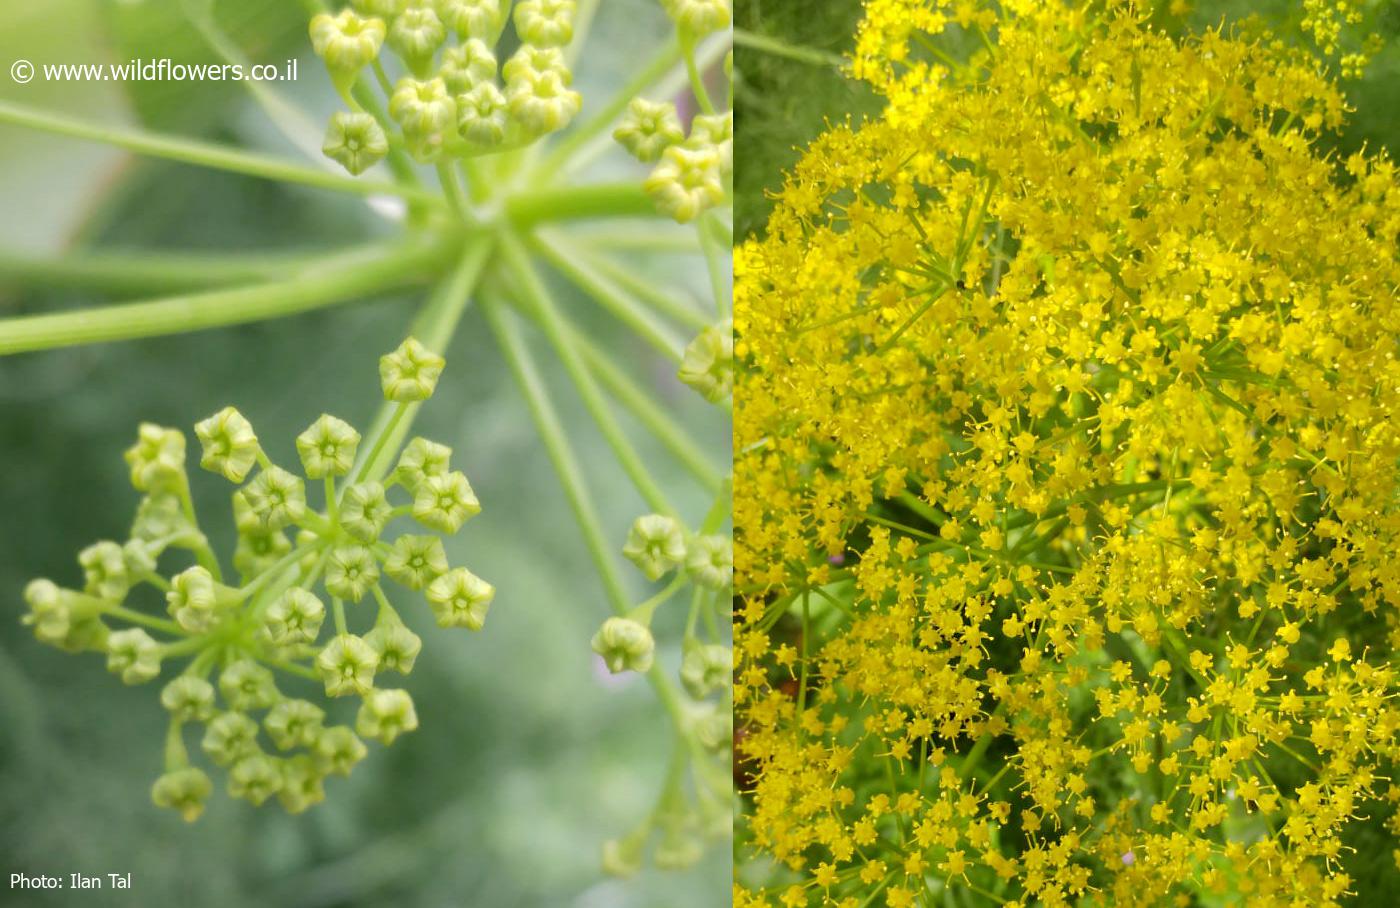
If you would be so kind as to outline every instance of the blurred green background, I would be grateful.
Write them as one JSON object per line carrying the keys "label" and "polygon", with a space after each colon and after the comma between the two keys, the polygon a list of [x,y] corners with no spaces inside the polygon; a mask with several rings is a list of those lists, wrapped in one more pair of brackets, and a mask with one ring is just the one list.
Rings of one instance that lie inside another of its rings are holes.
{"label": "blurred green background", "polygon": [[[22,586],[35,575],[78,586],[77,550],[98,538],[124,538],[136,503],[121,456],[143,419],[183,428],[228,403],[248,415],[275,461],[296,462],[292,438],[324,410],[365,428],[380,399],[375,359],[400,341],[421,294],[407,293],[285,320],[193,335],[0,359],[0,600],[10,617],[0,619],[0,905],[167,906],[452,906],[580,908],[711,908],[729,901],[729,854],[721,844],[684,875],[647,871],[627,883],[604,879],[597,868],[602,842],[628,830],[653,804],[671,747],[668,722],[644,681],[606,678],[587,645],[607,605],[533,426],[478,313],[468,311],[450,352],[448,372],[416,430],[451,445],[485,507],[448,546],[449,557],[495,583],[499,591],[483,633],[438,630],[417,594],[396,596],[406,620],[425,640],[418,666],[405,683],[417,703],[422,728],[387,749],[375,744],[351,778],[329,780],[327,801],[299,817],[225,798],[220,772],[207,814],[193,826],[151,806],[148,791],[160,769],[165,722],[156,684],[128,689],[107,673],[98,654],[69,655],[39,644],[20,623]],[[326,248],[395,231],[363,202],[326,193],[134,159],[93,145],[0,128],[0,250],[122,249],[279,250]],[[84,63],[168,56],[189,63],[214,56],[185,22],[178,0],[57,0],[43,5],[0,0],[0,98],[109,123],[139,124],[292,156],[298,152],[242,87],[194,83],[15,85],[6,75],[13,60]],[[608,344],[705,442],[717,466],[728,459],[729,429],[646,348],[560,284],[563,301],[594,338]],[[608,0],[577,78],[587,100],[615,85],[632,58],[606,49],[655,43],[668,26],[653,0]],[[645,510],[545,351],[537,348],[618,548],[632,519]],[[217,2],[217,17],[253,62],[278,61],[306,49],[300,6],[279,0]],[[303,58],[299,83],[280,86],[290,129],[314,147],[333,98],[316,60]],[[38,893],[8,889],[11,872],[63,874],[133,873],[132,892]],[[221,552],[231,552],[230,485],[197,469],[191,477],[200,514]],[[100,304],[92,293],[17,292],[0,281],[0,316]],[[655,448],[642,450],[689,520],[698,522],[709,500]],[[628,259],[705,299],[704,271],[679,259]],[[675,670],[680,626],[663,610],[657,635],[666,667]]]}

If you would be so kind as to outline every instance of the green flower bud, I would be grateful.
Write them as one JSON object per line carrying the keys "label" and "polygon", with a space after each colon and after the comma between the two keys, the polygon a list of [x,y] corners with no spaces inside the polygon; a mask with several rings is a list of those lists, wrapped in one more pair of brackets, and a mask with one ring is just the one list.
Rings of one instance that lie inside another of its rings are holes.
{"label": "green flower bud", "polygon": [[529,76],[535,76],[548,72],[558,73],[566,85],[571,82],[572,77],[562,50],[555,47],[539,47],[527,44],[520,47],[505,63],[502,69],[503,78],[508,83],[518,81]]}
{"label": "green flower bud", "polygon": [[172,578],[172,588],[166,595],[168,611],[183,629],[191,633],[202,633],[210,629],[217,621],[218,596],[213,578],[209,571],[201,566],[193,566]]}
{"label": "green flower bud", "polygon": [[27,625],[33,626],[36,638],[45,643],[60,645],[68,635],[73,623],[73,615],[68,601],[69,594],[50,581],[42,578],[31,581],[26,587],[23,596],[31,611],[21,620]]}
{"label": "green flower bud", "polygon": [[324,414],[296,438],[296,446],[307,477],[312,479],[347,475],[352,468],[361,436],[351,425],[329,414]]}
{"label": "green flower bud", "polygon": [[479,39],[489,44],[495,44],[504,25],[505,19],[505,3],[501,0],[438,0],[438,11],[442,19],[463,39]]}
{"label": "green flower bud", "polygon": [[153,803],[159,808],[177,810],[186,822],[194,822],[202,814],[206,802],[212,790],[212,783],[206,773],[196,767],[184,767],[161,775],[152,786],[151,795]]}
{"label": "green flower bud", "polygon": [[733,716],[732,707],[728,704],[711,703],[692,717],[692,727],[696,740],[709,751],[721,752],[732,747],[733,739]]}
{"label": "green flower bud", "polygon": [[363,696],[373,688],[374,675],[378,665],[378,653],[361,638],[350,634],[342,634],[333,638],[316,658],[315,664],[317,672],[323,680],[328,696],[336,697],[354,694]]}
{"label": "green flower bud", "polygon": [[698,536],[690,540],[687,547],[686,570],[695,582],[708,589],[723,590],[732,583],[733,569],[733,557],[732,540],[728,535],[717,534]]}
{"label": "green flower bud", "polygon": [[110,633],[107,639],[107,667],[109,671],[120,676],[124,684],[132,685],[146,683],[159,675],[161,666],[160,645],[142,628],[130,628]]}
{"label": "green flower bud", "polygon": [[699,393],[709,402],[718,403],[731,395],[734,381],[733,347],[733,323],[727,320],[721,324],[704,329],[686,348],[677,376],[684,383]]}
{"label": "green flower bud", "polygon": [[324,778],[314,757],[306,754],[301,754],[281,762],[282,784],[278,792],[278,800],[290,814],[298,814],[325,799]]}
{"label": "green flower bud", "polygon": [[548,70],[541,72],[528,72],[509,82],[506,93],[510,117],[532,135],[541,135],[562,129],[570,123],[580,110],[582,101],[580,94],[568,88],[569,80],[557,70]]}
{"label": "green flower bud", "polygon": [[654,581],[684,562],[686,556],[685,533],[680,523],[675,518],[654,514],[638,517],[630,530],[622,553],[637,566],[649,580]]}
{"label": "green flower bud", "polygon": [[572,0],[521,0],[515,6],[513,20],[518,34],[522,42],[542,47],[554,47],[566,45],[572,40],[576,3]]}
{"label": "green flower bud", "polygon": [[459,135],[466,141],[483,148],[495,147],[504,141],[508,125],[508,107],[506,99],[493,82],[483,82],[466,93],[457,96],[457,126]]}
{"label": "green flower bud", "polygon": [[359,112],[336,112],[331,116],[321,149],[324,155],[342,165],[350,174],[358,176],[383,159],[389,148],[388,139],[379,123],[370,114]]}
{"label": "green flower bud", "polygon": [[707,209],[723,203],[726,196],[719,151],[713,148],[698,149],[672,145],[663,152],[661,161],[644,182],[643,188],[652,197],[660,212],[681,223],[690,222]]}
{"label": "green flower bud", "polygon": [[442,575],[429,585],[425,595],[440,627],[466,627],[477,631],[483,627],[495,590],[493,586],[464,568],[455,568]]}
{"label": "green flower bud", "polygon": [[604,843],[600,868],[608,875],[624,879],[632,877],[641,869],[643,848],[645,844],[645,836],[633,834],[622,840],[609,840]]}
{"label": "green flower bud", "polygon": [[293,587],[282,594],[268,609],[264,617],[264,630],[270,641],[279,646],[288,646],[313,642],[318,635],[326,614],[324,603],[310,591],[299,587]]}
{"label": "green flower bud", "polygon": [[185,474],[186,439],[180,431],[149,423],[141,423],[136,443],[124,453],[124,458],[130,467],[131,484],[139,491],[148,492],[172,491],[181,487]]}
{"label": "green flower bud", "polygon": [[426,478],[446,475],[450,469],[451,448],[416,436],[407,445],[400,456],[394,474],[395,480],[414,492]]}
{"label": "green flower bud", "polygon": [[366,543],[375,543],[392,513],[392,508],[387,500],[383,486],[377,482],[367,482],[348,486],[343,495],[339,517],[341,526],[355,538]]}
{"label": "green flower bud", "polygon": [[275,745],[282,750],[289,750],[299,746],[310,747],[316,742],[323,727],[325,713],[321,708],[306,700],[283,700],[272,707],[264,718],[263,725]]}
{"label": "green flower bud", "polygon": [[422,645],[421,639],[403,624],[394,621],[379,624],[365,636],[364,640],[378,655],[377,672],[395,671],[406,676],[411,672]]}
{"label": "green flower bud", "polygon": [[103,599],[119,603],[125,598],[132,582],[127,570],[127,562],[121,545],[111,541],[101,541],[86,548],[79,553],[79,562],[85,574],[85,592]]}
{"label": "green flower bud", "polygon": [[[453,96],[464,95],[481,84],[493,83],[497,72],[497,59],[489,44],[473,37],[456,46],[449,48],[444,52],[439,74]],[[459,98],[459,119],[461,102]]]}
{"label": "green flower bud", "polygon": [[170,682],[163,688],[160,698],[162,706],[171,713],[173,720],[181,723],[204,722],[212,717],[215,709],[214,700],[215,694],[213,686],[205,679],[192,675],[181,675]]}
{"label": "green flower bud", "polygon": [[269,708],[281,699],[270,670],[249,659],[243,659],[233,663],[223,670],[219,679],[219,691],[224,701],[232,710],[249,711]]}
{"label": "green flower bud", "polygon": [[[233,558],[234,567],[245,577],[252,577],[262,573],[273,566],[292,550],[291,542],[282,530],[266,530],[260,528],[249,531],[240,531]],[[239,499],[243,500],[240,493]]]}
{"label": "green flower bud", "polygon": [[353,74],[377,58],[385,38],[386,27],[383,20],[374,17],[364,18],[349,9],[334,15],[324,13],[316,15],[311,21],[309,30],[314,52],[323,59],[332,73]]}
{"label": "green flower bud", "polygon": [[[445,366],[444,358],[426,348],[414,338],[408,337],[395,351],[380,357],[380,373],[383,392],[386,399],[398,402],[409,402],[425,400],[430,397]],[[440,86],[442,80],[434,80]]]}
{"label": "green flower bud", "polygon": [[264,529],[275,530],[303,519],[306,512],[305,488],[303,479],[275,465],[262,471],[241,491],[251,512],[256,515]]}
{"label": "green flower bud", "polygon": [[681,681],[693,698],[702,699],[715,690],[727,685],[732,680],[733,661],[732,652],[727,646],[713,645],[698,645],[688,648],[683,659],[680,674]]}
{"label": "green flower bud", "polygon": [[193,528],[183,510],[179,497],[175,494],[161,492],[151,494],[143,498],[138,506],[131,530],[131,538],[149,542],[168,539],[186,530],[190,536],[199,536],[198,532]]}
{"label": "green flower bud", "polygon": [[670,17],[680,29],[693,37],[700,37],[729,27],[732,18],[729,0],[661,0],[663,6]]}
{"label": "green flower bud", "polygon": [[324,773],[348,776],[355,765],[366,756],[367,750],[364,744],[348,726],[334,726],[323,730],[318,737],[312,749],[319,767]]}
{"label": "green flower bud", "polygon": [[351,5],[363,16],[380,18],[389,21],[406,10],[413,0],[352,0]]}
{"label": "green flower bud", "polygon": [[228,791],[230,797],[246,800],[258,807],[281,788],[283,778],[279,766],[273,758],[264,754],[258,753],[243,758],[233,765],[229,772]]}
{"label": "green flower bud", "polygon": [[433,57],[446,39],[446,30],[435,11],[427,6],[412,6],[395,19],[388,33],[389,44],[400,55],[411,70],[421,78],[426,76],[431,66]]}
{"label": "green flower bud", "polygon": [[413,517],[427,527],[450,535],[456,533],[465,521],[481,511],[480,504],[464,474],[454,471],[445,475],[428,477],[417,487],[413,507]]}
{"label": "green flower bud", "polygon": [[640,97],[632,100],[623,118],[613,133],[613,138],[638,160],[648,163],[657,161],[668,147],[682,143],[686,138],[674,104],[669,102],[652,102]]}
{"label": "green flower bud", "polygon": [[195,432],[202,445],[201,468],[220,473],[233,483],[242,483],[249,471],[256,462],[260,447],[257,438],[250,423],[234,407],[227,407],[195,425]]}
{"label": "green flower bud", "polygon": [[379,579],[379,570],[373,553],[363,546],[343,546],[334,549],[328,560],[324,582],[326,590],[336,597],[358,603]]}
{"label": "green flower bud", "polygon": [[154,573],[157,566],[156,554],[151,545],[141,539],[131,539],[121,547],[122,555],[127,576],[131,578],[139,578]]}
{"label": "green flower bud", "polygon": [[236,712],[224,712],[213,718],[208,724],[200,746],[216,765],[229,766],[241,759],[258,751],[257,742],[258,727],[254,721],[247,716]]}
{"label": "green flower bud", "polygon": [[729,111],[723,114],[707,115],[696,115],[692,120],[690,135],[686,142],[687,147],[700,149],[712,148],[719,153],[721,177],[727,182],[732,178],[733,162],[733,112]]}
{"label": "green flower bud", "polygon": [[356,731],[361,736],[377,739],[386,746],[391,745],[399,735],[415,730],[419,725],[413,702],[407,691],[394,689],[384,690],[375,690],[366,696],[357,714]]}
{"label": "green flower bud", "polygon": [[448,564],[441,539],[435,536],[421,535],[402,535],[396,539],[384,563],[384,569],[388,576],[410,589],[420,590],[448,571]]}
{"label": "green flower bud", "polygon": [[[402,79],[390,99],[390,115],[402,127],[406,141],[417,158],[422,161],[433,161],[440,152],[444,133],[455,126],[455,105],[442,79],[434,77],[426,80]],[[390,379],[385,373],[385,362],[403,351],[403,347],[381,359],[381,374],[384,378],[386,398],[394,400],[422,400],[429,396],[442,367],[441,357],[436,357],[414,341],[415,349],[436,358],[437,364],[425,386],[416,380],[416,373],[411,373],[407,379],[394,384],[397,394],[419,396],[392,396],[390,388]],[[406,366],[413,366],[413,360],[401,356],[396,362]]]}
{"label": "green flower bud", "polygon": [[615,674],[630,670],[643,673],[650,669],[653,662],[655,644],[651,631],[644,625],[630,618],[613,617],[606,620],[591,641],[592,650],[602,657],[610,671]]}

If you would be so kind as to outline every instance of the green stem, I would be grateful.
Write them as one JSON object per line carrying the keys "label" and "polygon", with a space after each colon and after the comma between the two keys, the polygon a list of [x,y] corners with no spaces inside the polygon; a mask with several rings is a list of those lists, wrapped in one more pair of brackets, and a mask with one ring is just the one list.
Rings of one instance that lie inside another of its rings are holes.
{"label": "green stem", "polygon": [[75,119],[51,114],[6,102],[0,102],[0,122],[79,139],[98,142],[136,153],[172,161],[266,179],[363,196],[376,195],[395,195],[427,204],[441,205],[441,197],[417,187],[360,179],[287,162],[267,155],[226,148],[208,143],[139,131],[92,125]]}
{"label": "green stem", "polygon": [[267,284],[173,296],[162,299],[45,315],[24,316],[0,320],[0,355],[182,333],[292,315],[415,283],[443,258],[443,243],[412,242],[377,258],[310,270],[293,279]]}
{"label": "green stem", "polygon": [[700,109],[707,115],[714,115],[716,110],[704,82],[703,75],[696,61],[694,38],[682,38],[682,50],[692,93]]}
{"label": "green stem", "polygon": [[717,317],[722,320],[728,317],[731,295],[728,285],[728,277],[731,269],[726,267],[725,259],[728,248],[727,244],[722,244],[713,226],[716,222],[711,211],[701,215],[697,225],[697,230],[709,275]]}
{"label": "green stem", "polygon": [[122,619],[131,623],[141,625],[180,637],[186,637],[186,633],[178,624],[172,621],[151,616],[119,605],[103,605],[101,610],[106,614]]}
{"label": "green stem", "polygon": [[399,426],[415,404],[410,403],[396,402],[392,414],[382,430],[376,433],[373,444],[355,476],[354,483],[362,483],[366,481],[374,465],[379,459],[390,440],[391,436],[395,435]]}
{"label": "green stem", "polygon": [[791,44],[769,36],[735,28],[733,32],[733,43],[737,46],[813,65],[841,67],[843,59],[837,54]]}
{"label": "green stem", "polygon": [[503,245],[504,259],[511,271],[525,300],[540,316],[538,322],[569,375],[586,407],[633,484],[652,509],[663,514],[674,516],[676,512],[652,477],[610,410],[581,356],[559,324],[560,315],[519,241],[508,236]]}
{"label": "green stem", "polygon": [[483,298],[483,310],[505,358],[526,401],[598,571],[612,609],[617,615],[625,615],[630,609],[630,604],[595,507],[578,462],[533,359],[527,350],[512,316],[500,301],[488,295]]}
{"label": "green stem", "polygon": [[688,327],[698,331],[710,327],[711,321],[693,306],[675,298],[663,288],[656,286],[636,272],[636,266],[625,267],[600,254],[591,253],[578,246],[579,255],[586,259],[601,273],[635,296],[641,301],[649,304],[657,311]]}
{"label": "green stem", "polygon": [[525,230],[541,223],[607,217],[656,217],[654,203],[637,181],[586,185],[574,187],[554,187],[520,191],[510,194],[505,203],[505,213],[516,227]]}
{"label": "green stem", "polygon": [[554,234],[547,236],[537,235],[534,239],[534,244],[552,266],[584,292],[644,339],[655,349],[674,363],[680,363],[684,344],[627,293],[588,264],[567,241]]}

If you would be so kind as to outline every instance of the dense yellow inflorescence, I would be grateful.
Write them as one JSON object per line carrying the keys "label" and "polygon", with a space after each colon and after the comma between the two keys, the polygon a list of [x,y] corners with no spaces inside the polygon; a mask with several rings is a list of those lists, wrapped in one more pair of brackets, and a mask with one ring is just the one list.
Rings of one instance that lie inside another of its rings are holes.
{"label": "dense yellow inflorescence", "polygon": [[1395,834],[1399,574],[1398,545],[1400,198],[1394,166],[1381,155],[1332,156],[1320,147],[1347,110],[1319,60],[1275,40],[1216,31],[1181,38],[1154,29],[1132,4],[1006,0],[997,7],[929,0],[869,0],[853,66],[888,102],[875,122],[830,128],[792,173],[765,236],[736,254],[736,683],[739,768],[748,789],[735,906],[942,905],[942,888],[962,889],[975,905],[1172,905],[1213,892],[1250,906],[1338,904],[1352,883],[1343,833],[1354,818],[1382,814]]}

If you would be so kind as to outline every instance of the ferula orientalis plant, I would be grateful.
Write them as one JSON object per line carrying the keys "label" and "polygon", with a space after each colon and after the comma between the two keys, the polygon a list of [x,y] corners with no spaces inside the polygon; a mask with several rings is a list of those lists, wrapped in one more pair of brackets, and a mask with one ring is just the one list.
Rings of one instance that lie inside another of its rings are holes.
{"label": "ferula orientalis plant", "polygon": [[[401,624],[381,576],[423,593],[441,625],[479,627],[494,590],[472,572],[448,565],[439,539],[419,532],[381,540],[387,520],[411,515],[428,529],[450,534],[477,506],[469,483],[447,467],[447,448],[420,438],[404,443],[468,302],[475,298],[524,397],[598,571],[613,616],[601,622],[591,644],[610,671],[644,673],[671,720],[675,754],[655,808],[605,848],[604,868],[630,874],[651,854],[656,866],[682,868],[699,858],[705,838],[728,838],[732,820],[729,481],[710,459],[727,461],[728,437],[716,437],[710,454],[605,345],[583,333],[555,299],[546,270],[575,286],[671,364],[679,381],[727,412],[733,378],[728,277],[732,222],[732,114],[716,104],[706,78],[729,75],[729,0],[641,0],[673,23],[672,36],[639,63],[613,97],[586,98],[572,87],[574,66],[600,7],[596,0],[357,0],[343,9],[308,0],[308,35],[340,103],[326,118],[316,166],[182,138],[95,126],[15,104],[0,103],[0,121],[109,145],[162,159],[366,197],[375,211],[402,225],[403,237],[327,255],[188,259],[179,255],[23,260],[0,256],[0,278],[20,285],[71,284],[77,273],[90,288],[147,286],[153,299],[79,311],[0,319],[0,355],[162,335],[285,316],[427,281],[435,283],[409,329],[413,339],[381,363],[387,402],[364,435],[335,417],[322,416],[297,441],[303,476],[268,462],[250,424],[232,408],[196,424],[202,464],[239,483],[234,582],[196,525],[183,470],[184,435],[147,425],[130,453],[133,483],[146,494],[128,543],[102,542],[82,552],[83,590],[37,581],[26,592],[35,633],[44,641],[107,653],[109,667],[130,684],[154,679],[170,659],[192,657],[160,697],[172,716],[166,771],[152,792],[157,802],[196,817],[212,782],[187,759],[184,729],[206,722],[201,748],[228,771],[230,792],[258,803],[275,794],[293,811],[319,800],[325,773],[346,771],[363,754],[362,735],[388,742],[417,724],[406,692],[376,686],[385,671],[410,669],[421,642]],[[599,520],[587,477],[526,339],[525,322],[537,328],[648,509],[625,538],[609,538]],[[614,406],[622,406],[712,498],[710,509],[685,521],[620,423]],[[323,705],[282,695],[278,672],[363,701],[353,725],[329,725]],[[699,295],[656,282],[630,260],[664,253],[696,264],[711,286]],[[689,602],[674,675],[657,657],[651,617],[677,597]],[[611,149],[645,166],[644,177],[591,183],[580,176]],[[213,50],[234,61],[240,53],[204,3],[184,8]],[[274,89],[260,85],[252,96],[294,141],[301,139]],[[142,584],[166,594],[168,618],[139,611],[126,597]],[[618,566],[619,553],[638,565],[640,580],[667,582],[638,601]],[[168,549],[188,550],[196,564],[168,576],[156,563]],[[308,507],[305,480],[325,482],[322,512]],[[596,220],[641,219],[646,229],[600,229]],[[378,609],[361,633],[355,613]]]}

